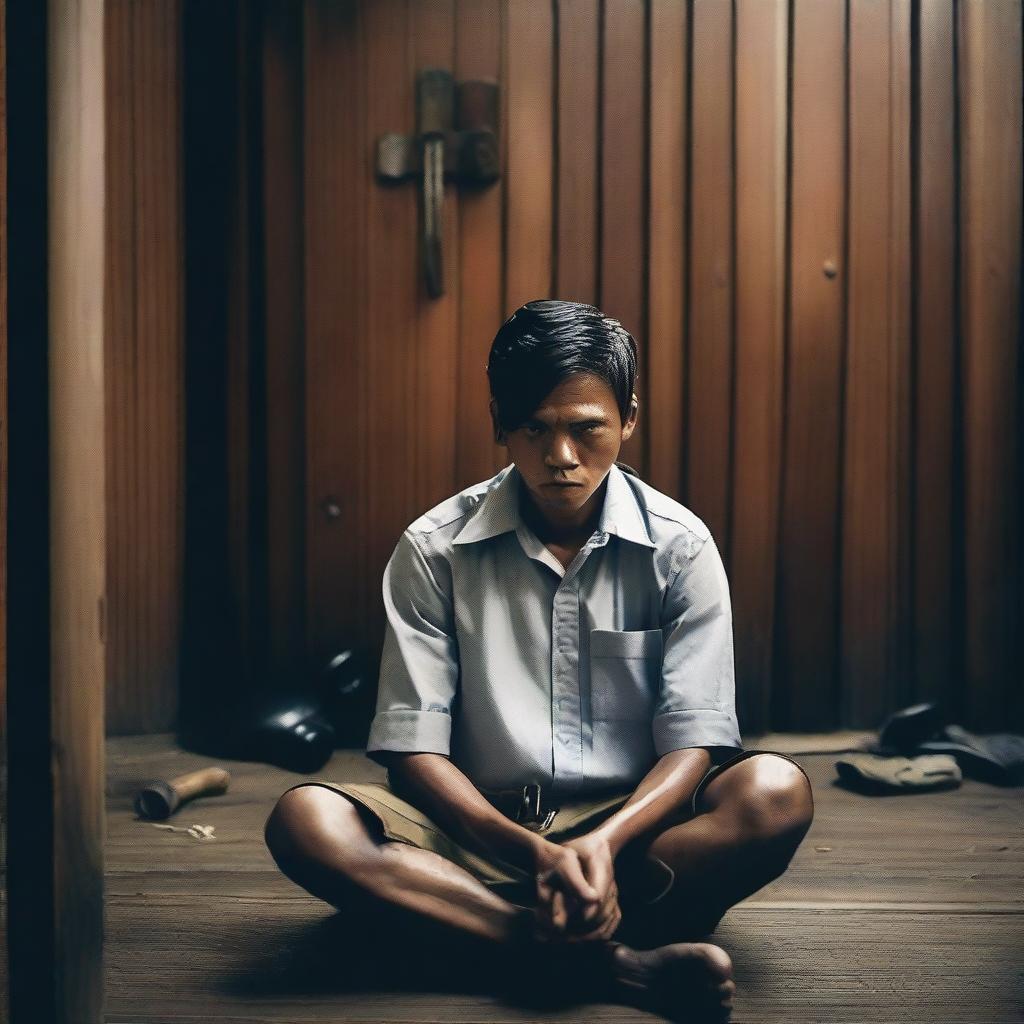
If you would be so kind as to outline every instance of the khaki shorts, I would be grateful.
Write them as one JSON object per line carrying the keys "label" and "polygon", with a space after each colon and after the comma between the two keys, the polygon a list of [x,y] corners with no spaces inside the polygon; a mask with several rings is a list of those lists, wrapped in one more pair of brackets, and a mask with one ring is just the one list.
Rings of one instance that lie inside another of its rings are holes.
{"label": "khaki shorts", "polygon": [[[533,875],[520,867],[464,847],[447,834],[424,813],[385,784],[314,780],[297,784],[293,789],[308,785],[319,785],[342,793],[370,812],[378,821],[386,839],[434,852],[458,864],[510,902],[521,907],[535,906],[535,881]],[[621,905],[652,905],[662,899],[672,888],[674,874],[668,866],[656,858],[645,856],[641,847],[626,847],[615,860]],[[554,842],[560,842],[591,831],[625,804],[634,789],[625,789],[584,798],[564,800],[547,829],[539,825],[527,826]],[[777,752],[750,749],[741,751],[721,763],[712,765],[699,782],[688,806],[665,822],[665,827],[683,822],[702,812],[701,801],[708,784],[731,766],[755,754],[772,753],[800,767],[793,759]]]}

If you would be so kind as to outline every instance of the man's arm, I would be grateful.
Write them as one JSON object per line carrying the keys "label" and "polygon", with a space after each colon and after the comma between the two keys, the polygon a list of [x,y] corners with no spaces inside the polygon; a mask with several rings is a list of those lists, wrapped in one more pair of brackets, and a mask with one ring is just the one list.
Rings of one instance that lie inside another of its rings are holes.
{"label": "man's arm", "polygon": [[434,753],[402,753],[387,755],[388,771],[407,788],[432,819],[448,832],[471,848],[476,848],[537,875],[537,925],[540,933],[554,936],[565,934],[571,905],[595,913],[602,897],[586,878],[577,851],[545,839],[508,818],[492,806],[460,769],[445,756]]}
{"label": "man's arm", "polygon": [[706,749],[697,747],[670,751],[661,756],[649,773],[643,778],[626,804],[591,833],[608,843],[612,856],[616,856],[632,839],[657,829],[683,805],[689,801],[698,783],[711,765],[711,756]]}
{"label": "man's arm", "polygon": [[388,770],[404,788],[408,789],[418,805],[447,832],[468,845],[528,871],[533,871],[538,850],[546,843],[540,836],[508,818],[490,803],[469,779],[448,757],[434,753],[393,753],[388,758]]}
{"label": "man's arm", "polygon": [[594,830],[567,841],[564,845],[573,850],[579,858],[585,877],[599,895],[599,903],[585,906],[570,901],[566,929],[576,940],[603,939],[614,933],[621,918],[613,865],[616,855],[633,839],[650,831],[659,831],[682,803],[690,800],[698,783],[711,764],[711,757],[704,748],[688,748],[669,751],[663,754],[622,807]]}

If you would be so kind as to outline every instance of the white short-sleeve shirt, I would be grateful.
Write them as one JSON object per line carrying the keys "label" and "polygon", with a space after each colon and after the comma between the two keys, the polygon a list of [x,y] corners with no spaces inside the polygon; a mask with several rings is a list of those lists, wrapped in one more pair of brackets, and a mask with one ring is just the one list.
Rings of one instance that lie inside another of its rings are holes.
{"label": "white short-sleeve shirt", "polygon": [[434,752],[446,755],[481,789],[506,789],[536,782],[568,796],[637,784],[663,753],[685,747],[740,748],[735,711],[733,637],[728,583],[719,553],[706,525],[683,505],[613,465],[597,529],[566,569],[520,518],[521,475],[514,464],[449,498],[413,522],[399,540],[384,572],[383,593],[387,617],[376,710],[366,748],[371,758],[383,751]]}

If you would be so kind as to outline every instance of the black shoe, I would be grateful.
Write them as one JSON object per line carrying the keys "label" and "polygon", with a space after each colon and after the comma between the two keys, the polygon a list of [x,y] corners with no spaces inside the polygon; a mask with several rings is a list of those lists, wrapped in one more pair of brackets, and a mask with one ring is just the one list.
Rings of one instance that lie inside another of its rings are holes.
{"label": "black shoe", "polygon": [[315,693],[322,707],[322,715],[335,731],[337,745],[349,748],[365,748],[371,721],[374,714],[376,698],[366,657],[359,649],[345,648],[330,658],[315,683]]}
{"label": "black shoe", "polygon": [[882,725],[876,745],[872,748],[873,752],[881,754],[908,754],[913,752],[923,743],[938,733],[944,723],[936,703],[921,703],[894,712]]}
{"label": "black shoe", "polygon": [[314,698],[290,695],[274,699],[259,707],[250,723],[244,740],[249,746],[251,759],[262,761],[293,771],[308,773],[316,771],[325,765],[334,752],[336,736],[333,727],[323,716],[322,706]]}
{"label": "black shoe", "polygon": [[183,748],[213,757],[264,762],[295,772],[310,773],[322,768],[332,756],[336,738],[332,725],[324,718],[321,704],[316,698],[299,694],[284,694],[274,697],[256,698],[253,706],[236,709],[226,716],[214,715],[197,724],[184,725],[179,731],[178,741]]}

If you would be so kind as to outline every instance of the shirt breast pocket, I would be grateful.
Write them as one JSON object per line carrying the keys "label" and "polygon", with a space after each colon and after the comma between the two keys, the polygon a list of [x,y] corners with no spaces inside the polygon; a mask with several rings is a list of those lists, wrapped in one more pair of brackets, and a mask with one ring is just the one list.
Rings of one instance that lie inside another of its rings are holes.
{"label": "shirt breast pocket", "polygon": [[594,721],[637,721],[651,718],[660,683],[663,651],[662,630],[635,631],[592,630],[590,634],[590,673],[592,717]]}

